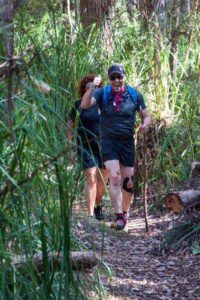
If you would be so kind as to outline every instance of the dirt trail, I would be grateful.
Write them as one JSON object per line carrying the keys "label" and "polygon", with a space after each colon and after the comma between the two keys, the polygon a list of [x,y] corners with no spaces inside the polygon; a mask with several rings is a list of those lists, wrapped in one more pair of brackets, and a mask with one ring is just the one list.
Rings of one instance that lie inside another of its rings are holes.
{"label": "dirt trail", "polygon": [[105,299],[110,300],[114,299],[121,300],[129,299],[134,300],[140,299],[144,300],[148,299],[157,300],[175,300],[173,299],[181,300],[185,299],[194,300],[200,299],[199,256],[192,256],[191,247],[186,247],[179,252],[167,254],[163,253],[157,254],[152,250],[156,247],[159,247],[164,233],[171,228],[177,217],[173,214],[165,213],[162,215],[149,215],[150,234],[146,236],[144,220],[140,213],[132,211],[127,232],[121,231],[116,231],[103,223],[87,218],[76,220],[76,233],[83,242],[88,248],[101,253],[103,244],[103,259],[110,269],[112,273],[112,277],[101,274],[101,279],[108,292]]}

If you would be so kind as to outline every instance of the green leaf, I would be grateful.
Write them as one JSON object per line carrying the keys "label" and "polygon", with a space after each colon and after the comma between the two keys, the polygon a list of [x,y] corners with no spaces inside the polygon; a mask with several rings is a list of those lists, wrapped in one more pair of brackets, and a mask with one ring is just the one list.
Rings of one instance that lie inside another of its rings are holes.
{"label": "green leaf", "polygon": [[193,243],[192,247],[192,251],[193,255],[197,255],[200,254],[200,243],[196,241],[196,242]]}

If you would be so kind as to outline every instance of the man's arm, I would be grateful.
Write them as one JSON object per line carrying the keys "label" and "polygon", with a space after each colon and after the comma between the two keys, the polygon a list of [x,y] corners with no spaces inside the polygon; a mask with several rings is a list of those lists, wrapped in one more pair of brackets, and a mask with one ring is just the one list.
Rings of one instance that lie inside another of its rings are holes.
{"label": "man's arm", "polygon": [[92,97],[94,89],[90,87],[83,96],[82,99],[81,103],[81,107],[82,109],[86,109],[90,107],[96,103],[96,99],[93,97]]}
{"label": "man's arm", "polygon": [[142,123],[140,126],[140,128],[139,128],[142,133],[147,133],[149,129],[149,125],[150,126],[152,121],[151,117],[146,109],[143,109],[142,111],[141,109],[139,113]]}
{"label": "man's arm", "polygon": [[95,104],[96,104],[96,99],[93,97],[92,96],[95,89],[98,88],[101,82],[101,77],[99,74],[99,76],[94,78],[93,82],[90,83],[90,87],[89,88],[83,96],[82,99],[81,103],[81,107],[82,109],[86,109],[90,107]]}

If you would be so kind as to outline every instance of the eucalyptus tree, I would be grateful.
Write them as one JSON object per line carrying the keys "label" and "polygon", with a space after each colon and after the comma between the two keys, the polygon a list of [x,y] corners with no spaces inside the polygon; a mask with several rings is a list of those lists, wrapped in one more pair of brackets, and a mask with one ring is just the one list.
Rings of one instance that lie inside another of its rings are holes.
{"label": "eucalyptus tree", "polygon": [[102,1],[98,0],[80,0],[80,6],[79,4],[80,14],[80,20],[84,28],[87,28],[94,24],[98,27],[102,27],[103,31],[103,40],[104,48],[108,50],[111,54],[113,50],[112,32],[111,28],[112,24],[113,14],[113,9],[117,1],[111,0],[106,0]]}

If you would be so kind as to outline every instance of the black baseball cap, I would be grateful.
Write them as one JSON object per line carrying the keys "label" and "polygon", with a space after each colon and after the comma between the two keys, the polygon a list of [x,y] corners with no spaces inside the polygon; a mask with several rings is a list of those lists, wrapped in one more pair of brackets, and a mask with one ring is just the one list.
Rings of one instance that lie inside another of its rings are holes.
{"label": "black baseball cap", "polygon": [[123,66],[119,64],[114,64],[110,66],[108,70],[108,77],[109,77],[113,74],[118,74],[122,76],[126,75],[125,74],[125,71]]}

